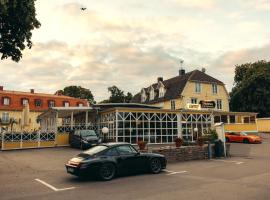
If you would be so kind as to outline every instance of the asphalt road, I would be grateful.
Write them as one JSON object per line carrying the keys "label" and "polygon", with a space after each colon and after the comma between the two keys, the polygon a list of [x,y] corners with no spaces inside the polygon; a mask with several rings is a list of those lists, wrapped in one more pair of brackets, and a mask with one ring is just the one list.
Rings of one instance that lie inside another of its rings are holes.
{"label": "asphalt road", "polygon": [[68,148],[57,148],[25,150],[0,152],[0,200],[13,199],[27,200],[42,199],[57,199],[61,200],[78,199],[86,199],[105,200],[109,199],[126,200],[140,199],[151,200],[177,199],[200,200],[222,199],[231,200],[247,200],[251,199],[262,200],[270,199],[270,135],[263,135],[264,139],[263,144],[232,144],[232,157],[228,159],[193,161],[169,164],[167,170],[157,175],[146,174],[133,176],[121,177],[108,182],[102,182],[94,180],[87,180],[83,181],[66,173],[64,166],[65,162],[71,157],[80,151]]}

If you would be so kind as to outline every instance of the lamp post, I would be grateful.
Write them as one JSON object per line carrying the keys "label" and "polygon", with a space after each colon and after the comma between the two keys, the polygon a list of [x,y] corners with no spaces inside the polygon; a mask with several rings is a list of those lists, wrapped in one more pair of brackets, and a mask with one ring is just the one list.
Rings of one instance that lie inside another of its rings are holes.
{"label": "lamp post", "polygon": [[107,127],[103,127],[101,131],[102,131],[103,137],[103,142],[106,143],[107,143],[107,134],[109,133],[109,129]]}
{"label": "lamp post", "polygon": [[198,128],[196,126],[194,129],[195,136],[196,134],[196,139],[198,139]]}

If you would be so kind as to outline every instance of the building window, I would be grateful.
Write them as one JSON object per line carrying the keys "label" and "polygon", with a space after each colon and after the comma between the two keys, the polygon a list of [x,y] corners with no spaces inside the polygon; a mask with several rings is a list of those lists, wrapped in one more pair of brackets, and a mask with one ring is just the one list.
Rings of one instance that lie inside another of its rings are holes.
{"label": "building window", "polygon": [[145,102],[146,101],[146,97],[145,90],[143,88],[141,91],[141,102]]}
{"label": "building window", "polygon": [[3,105],[7,106],[10,105],[10,98],[8,97],[4,97],[3,100]]}
{"label": "building window", "polygon": [[255,116],[250,116],[250,123],[256,123],[256,119]]}
{"label": "building window", "polygon": [[230,123],[236,123],[236,119],[235,115],[231,115],[229,116],[230,120]]}
{"label": "building window", "polygon": [[248,117],[243,117],[244,123],[250,123],[250,118]]}
{"label": "building window", "polygon": [[164,87],[160,87],[159,90],[159,98],[165,97],[164,96]]}
{"label": "building window", "polygon": [[197,82],[195,84],[195,92],[197,93],[201,93],[201,83]]}
{"label": "building window", "polygon": [[50,108],[55,107],[55,101],[53,100],[49,100],[48,103],[48,107]]}
{"label": "building window", "polygon": [[152,90],[151,88],[150,93],[150,100],[154,100],[155,93],[153,88]]}
{"label": "building window", "polygon": [[23,98],[22,101],[22,105],[25,106],[28,104],[29,104],[29,100],[25,98]]}
{"label": "building window", "polygon": [[69,107],[70,105],[71,104],[67,101],[64,101],[63,104],[64,107]]}
{"label": "building window", "polygon": [[227,115],[221,115],[221,122],[226,123],[228,123],[228,119]]}
{"label": "building window", "polygon": [[36,99],[35,102],[35,106],[37,107],[41,107],[42,105],[42,100],[40,99]]}
{"label": "building window", "polygon": [[191,98],[191,103],[193,104],[197,104],[197,98]]}
{"label": "building window", "polygon": [[220,99],[219,98],[216,102],[217,109],[221,110],[222,108],[222,100]]}
{"label": "building window", "polygon": [[4,123],[9,123],[10,119],[9,117],[9,113],[8,112],[4,112],[2,113],[2,117],[1,121]]}
{"label": "building window", "polygon": [[221,116],[214,116],[214,123],[220,123],[221,121]]}
{"label": "building window", "polygon": [[82,104],[81,102],[77,104],[79,108],[80,107],[83,107],[84,106],[83,103]]}
{"label": "building window", "polygon": [[217,84],[212,84],[212,92],[213,94],[217,94]]}
{"label": "building window", "polygon": [[174,110],[176,109],[175,102],[175,100],[171,100],[171,109]]}

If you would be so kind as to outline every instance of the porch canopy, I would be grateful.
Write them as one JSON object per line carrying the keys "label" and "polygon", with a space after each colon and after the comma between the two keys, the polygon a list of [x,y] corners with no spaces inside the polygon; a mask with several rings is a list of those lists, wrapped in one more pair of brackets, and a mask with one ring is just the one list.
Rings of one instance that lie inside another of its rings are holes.
{"label": "porch canopy", "polygon": [[44,131],[49,131],[53,132],[57,131],[58,121],[58,119],[65,118],[70,118],[70,122],[69,126],[72,128],[74,124],[74,116],[82,114],[86,115],[85,116],[85,118],[84,123],[87,124],[88,122],[89,113],[90,114],[94,115],[98,112],[96,111],[100,108],[86,107],[53,107],[38,116],[38,120],[40,121],[41,125],[41,130]]}
{"label": "porch canopy", "polygon": [[39,115],[38,118],[39,119],[49,118],[55,116],[56,114],[58,118],[63,118],[72,116],[72,112],[74,116],[80,113],[87,112],[97,112],[95,111],[99,108],[87,107],[53,107],[51,108],[45,112]]}

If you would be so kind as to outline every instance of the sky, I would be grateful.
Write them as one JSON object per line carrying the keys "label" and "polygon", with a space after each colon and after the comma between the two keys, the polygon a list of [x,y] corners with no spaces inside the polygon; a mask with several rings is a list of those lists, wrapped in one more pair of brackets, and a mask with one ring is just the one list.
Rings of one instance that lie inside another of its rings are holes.
{"label": "sky", "polygon": [[[111,1],[105,0],[37,0],[36,5],[37,18],[41,23],[41,27],[33,31],[32,39],[34,46],[29,50],[23,50],[23,57],[18,64],[9,59],[0,62],[0,83],[5,89],[27,91],[32,87],[37,92],[53,93],[58,90],[70,85],[79,85],[91,90],[96,100],[100,101],[109,97],[108,87],[115,85],[126,92],[137,93],[144,87],[156,82],[158,76],[166,79],[177,76],[180,66],[179,61],[184,60],[183,68],[188,72],[197,69],[206,68],[206,73],[224,82],[229,92],[233,86],[234,70],[236,65],[259,60],[270,60],[270,0],[264,0],[115,0]],[[81,7],[88,8],[82,12]]]}

